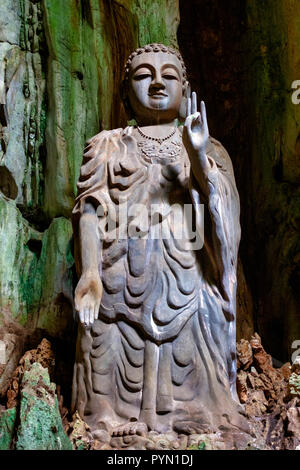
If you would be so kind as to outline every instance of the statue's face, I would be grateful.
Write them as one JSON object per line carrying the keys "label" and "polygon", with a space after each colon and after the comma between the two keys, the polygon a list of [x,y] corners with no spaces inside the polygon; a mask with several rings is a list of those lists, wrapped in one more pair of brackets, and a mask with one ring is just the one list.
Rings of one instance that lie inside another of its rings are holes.
{"label": "statue's face", "polygon": [[178,115],[183,93],[182,70],[180,62],[176,56],[172,54],[161,52],[147,52],[133,58],[129,75],[129,90],[128,95],[131,107],[137,120],[151,121],[151,119],[168,121],[174,120]]}

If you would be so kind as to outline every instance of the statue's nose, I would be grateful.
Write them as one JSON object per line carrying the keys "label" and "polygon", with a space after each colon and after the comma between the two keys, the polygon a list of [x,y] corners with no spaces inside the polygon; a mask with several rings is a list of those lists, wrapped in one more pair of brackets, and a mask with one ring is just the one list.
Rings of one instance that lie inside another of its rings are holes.
{"label": "statue's nose", "polygon": [[157,73],[158,74],[155,74],[151,83],[151,87],[158,88],[165,88],[165,85],[162,78],[161,74]]}

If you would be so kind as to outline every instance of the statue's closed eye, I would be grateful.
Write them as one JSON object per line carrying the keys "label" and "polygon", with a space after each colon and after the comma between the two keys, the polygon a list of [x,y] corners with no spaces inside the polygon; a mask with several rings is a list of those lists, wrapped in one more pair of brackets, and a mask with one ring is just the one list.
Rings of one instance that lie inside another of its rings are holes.
{"label": "statue's closed eye", "polygon": [[178,80],[178,77],[174,75],[168,74],[164,74],[163,77],[164,79],[171,80]]}
{"label": "statue's closed eye", "polygon": [[[142,73],[134,76],[133,78],[135,81],[142,80],[148,78],[152,78],[152,74],[150,73]],[[164,74],[163,73],[162,78],[169,80],[179,80],[177,76],[172,74]]]}
{"label": "statue's closed eye", "polygon": [[144,73],[142,74],[136,75],[133,77],[136,81],[144,79],[149,77],[152,78],[152,74],[150,73]]}

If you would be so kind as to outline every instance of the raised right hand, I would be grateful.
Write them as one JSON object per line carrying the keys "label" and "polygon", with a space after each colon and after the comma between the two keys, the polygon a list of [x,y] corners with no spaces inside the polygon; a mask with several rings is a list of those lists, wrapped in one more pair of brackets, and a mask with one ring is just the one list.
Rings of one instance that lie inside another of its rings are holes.
{"label": "raised right hand", "polygon": [[82,274],[75,290],[75,309],[79,314],[80,322],[86,326],[91,326],[98,316],[99,310],[103,289],[102,283],[99,275],[98,271],[90,271]]}
{"label": "raised right hand", "polygon": [[198,167],[200,165],[205,169],[210,167],[205,154],[207,145],[209,140],[209,133],[207,121],[205,103],[201,100],[200,111],[197,108],[197,96],[194,91],[192,94],[192,99],[188,97],[187,106],[187,116],[185,122],[183,133],[183,141],[192,163],[195,158]]}

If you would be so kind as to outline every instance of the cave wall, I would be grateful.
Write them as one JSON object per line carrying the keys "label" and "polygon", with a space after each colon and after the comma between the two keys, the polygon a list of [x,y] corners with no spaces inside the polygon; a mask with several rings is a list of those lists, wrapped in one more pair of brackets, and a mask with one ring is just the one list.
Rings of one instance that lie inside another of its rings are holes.
{"label": "cave wall", "polygon": [[248,82],[249,89],[248,104],[253,124],[252,147],[249,162],[246,167],[250,178],[244,177],[246,183],[245,192],[254,195],[254,205],[248,200],[247,214],[244,215],[245,231],[250,244],[249,249],[245,248],[247,262],[257,305],[256,315],[258,328],[264,339],[264,344],[277,358],[289,359],[293,341],[300,339],[300,164],[300,107],[292,102],[292,82],[300,77],[300,3],[294,0],[276,1],[248,3],[246,12],[249,31],[246,37],[250,47],[251,78]]}
{"label": "cave wall", "polygon": [[299,324],[299,152],[299,108],[291,103],[291,81],[300,78],[299,62],[299,4],[297,0],[231,1],[229,5],[219,0],[3,0],[0,7],[0,338],[6,342],[8,365],[0,368],[0,396],[5,389],[9,376],[26,346],[35,347],[43,335],[52,339],[58,352],[58,371],[69,384],[76,331],[72,301],[75,277],[70,216],[73,207],[84,142],[101,130],[124,126],[127,121],[119,99],[119,87],[126,58],[133,49],[148,42],[163,42],[175,46],[178,42],[186,61],[192,86],[207,103],[211,134],[226,146],[233,160],[242,206],[241,218],[243,234],[239,267],[238,320],[238,336],[249,336],[256,329],[262,334],[265,346],[280,360],[288,355],[291,341],[300,337]]}
{"label": "cave wall", "polygon": [[181,0],[180,5],[181,20],[178,33],[178,40],[190,73],[191,85],[207,103],[208,121],[211,133],[225,145],[232,159],[241,202],[242,239],[240,249],[240,280],[238,298],[240,309],[240,322],[246,334],[253,328],[261,335],[264,346],[276,358],[282,361],[291,360],[292,342],[300,339],[300,241],[299,232],[300,188],[300,106],[292,103],[292,81],[300,79],[300,2],[296,0],[233,0],[226,2],[219,0]]}

